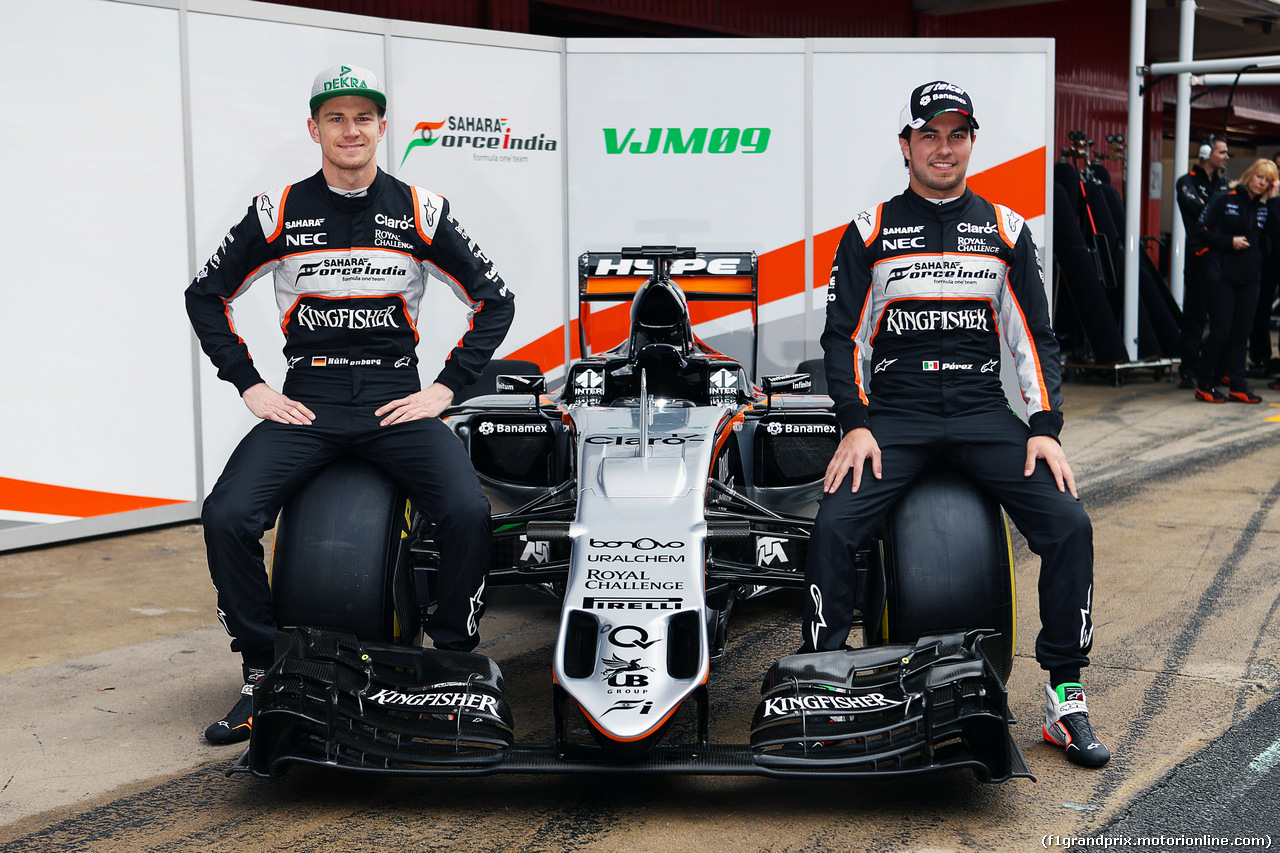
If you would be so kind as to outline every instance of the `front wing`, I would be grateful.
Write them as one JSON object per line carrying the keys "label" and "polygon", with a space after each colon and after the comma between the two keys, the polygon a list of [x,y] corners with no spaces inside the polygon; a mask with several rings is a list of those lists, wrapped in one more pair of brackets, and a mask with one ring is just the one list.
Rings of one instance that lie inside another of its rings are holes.
{"label": "front wing", "polygon": [[[674,744],[657,746],[640,759],[620,760],[597,748],[518,744],[497,665],[482,655],[359,642],[353,635],[308,628],[280,634],[281,654],[254,692],[254,726],[249,748],[230,771],[274,778],[293,764],[334,767],[380,774],[429,776],[438,775],[629,773],[845,778],[911,774],[968,767],[984,783],[1032,776],[1008,729],[1010,722],[1004,687],[982,650],[985,634],[928,636],[916,644],[786,657],[769,670],[749,744]],[[706,714],[706,690],[691,697]]]}

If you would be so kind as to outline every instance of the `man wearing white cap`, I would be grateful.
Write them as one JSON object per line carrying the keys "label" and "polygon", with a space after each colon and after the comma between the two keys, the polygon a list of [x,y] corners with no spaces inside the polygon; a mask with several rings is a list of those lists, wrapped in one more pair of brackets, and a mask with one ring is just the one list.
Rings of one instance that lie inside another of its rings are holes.
{"label": "man wearing white cap", "polygon": [[[308,128],[322,155],[321,170],[303,181],[260,194],[186,290],[187,311],[203,348],[222,378],[234,385],[253,414],[262,419],[237,447],[202,509],[210,572],[217,591],[218,614],[242,657],[244,686],[233,709],[204,732],[210,743],[234,743],[250,737],[253,685],[272,663],[275,625],[260,539],[293,489],[341,454],[357,453],[382,469],[402,487],[418,510],[437,525],[442,562],[436,608],[424,628],[437,648],[468,651],[475,647],[491,537],[490,509],[462,444],[438,418],[458,390],[477,377],[503,339],[514,315],[514,299],[493,265],[453,216],[446,198],[387,176],[376,164],[377,145],[386,131],[386,98],[376,74],[365,68],[342,64],[319,73],[312,87]],[[232,302],[256,279],[271,272],[289,369],[281,392],[266,385],[232,322]],[[469,327],[428,388],[421,388],[416,351],[418,311],[431,273],[446,280],[471,310]]]}
{"label": "man wearing white cap", "polygon": [[[1080,679],[1092,642],[1092,526],[1078,498],[1074,476],[1057,439],[1062,424],[1060,367],[1036,250],[1022,216],[967,189],[966,173],[978,126],[969,94],[959,86],[938,80],[915,88],[898,121],[900,149],[909,171],[909,186],[902,194],[856,216],[844,234],[833,262],[823,340],[825,372],[844,435],[826,471],[823,500],[815,522],[807,564],[803,652],[845,648],[855,608],[866,610],[853,555],[919,472],[944,459],[969,475],[999,500],[1042,561],[1039,587],[1042,628],[1035,647],[1038,661],[1048,674],[1044,739],[1065,748],[1069,760],[1092,768],[1105,764],[1111,754],[1092,732]],[[1000,378],[1003,346],[1010,349],[1029,418],[1026,424],[1009,409]]]}

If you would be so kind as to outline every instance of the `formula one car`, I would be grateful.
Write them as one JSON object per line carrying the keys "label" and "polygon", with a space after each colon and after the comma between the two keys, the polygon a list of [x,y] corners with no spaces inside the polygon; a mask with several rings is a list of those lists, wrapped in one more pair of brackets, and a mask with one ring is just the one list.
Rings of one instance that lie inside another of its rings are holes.
{"label": "formula one car", "polygon": [[[487,584],[535,584],[562,599],[559,631],[550,668],[555,731],[553,743],[519,744],[498,665],[483,655],[418,647],[440,564],[429,520],[416,515],[386,476],[360,460],[341,460],[292,496],[279,520],[272,577],[278,625],[277,661],[255,690],[253,736],[235,769],[273,777],[294,763],[394,774],[633,772],[845,777],[970,767],[983,782],[1031,775],[1010,735],[1005,685],[1013,659],[1013,586],[1007,524],[999,507],[952,469],[933,471],[916,483],[851,567],[865,593],[863,649],[783,657],[767,671],[747,742],[710,744],[708,686],[713,660],[728,649],[734,603],[784,587],[802,588],[806,544],[839,430],[830,397],[811,393],[812,376],[799,373],[751,382],[742,363],[704,345],[692,332],[691,309],[705,303],[747,302],[751,314],[754,369],[756,270],[754,254],[714,254],[673,247],[643,247],[582,256],[579,293],[582,330],[591,325],[592,302],[631,302],[625,341],[591,355],[586,331],[561,389],[547,394],[543,376],[515,370],[492,379],[496,393],[461,400],[443,416],[467,448],[494,510],[493,565]],[[684,743],[666,741],[680,715],[692,715],[694,736]]]}

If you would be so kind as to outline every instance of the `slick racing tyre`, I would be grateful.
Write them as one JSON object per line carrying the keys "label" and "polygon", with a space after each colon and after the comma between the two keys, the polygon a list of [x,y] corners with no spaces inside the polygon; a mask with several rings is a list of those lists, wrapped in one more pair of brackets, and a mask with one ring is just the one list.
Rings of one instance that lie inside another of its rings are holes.
{"label": "slick racing tyre", "polygon": [[[278,627],[315,627],[348,631],[365,641],[392,642],[401,640],[401,623],[396,617],[393,590],[397,564],[408,540],[409,514],[406,500],[386,475],[358,456],[336,460],[296,491],[282,509],[276,532],[271,581]],[[417,628],[405,632],[412,640]]]}
{"label": "slick racing tyre", "polygon": [[879,616],[866,620],[867,644],[912,643],[924,634],[989,629],[1000,632],[1000,653],[991,662],[1003,680],[1007,681],[1013,661],[1016,624],[1011,552],[1007,519],[998,503],[980,490],[969,478],[947,465],[922,474],[885,519],[883,530],[883,574],[871,571],[871,613]]}

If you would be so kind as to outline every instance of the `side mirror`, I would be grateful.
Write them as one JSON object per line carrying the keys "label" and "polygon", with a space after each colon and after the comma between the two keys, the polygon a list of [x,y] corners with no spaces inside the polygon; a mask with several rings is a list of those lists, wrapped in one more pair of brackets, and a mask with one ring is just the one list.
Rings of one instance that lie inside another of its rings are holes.
{"label": "side mirror", "polygon": [[797,373],[795,374],[768,376],[763,378],[762,387],[768,397],[776,393],[810,393],[813,386],[812,376],[808,373]]}
{"label": "side mirror", "polygon": [[496,391],[501,394],[542,395],[546,390],[546,381],[543,375],[504,375],[500,374],[496,378]]}

